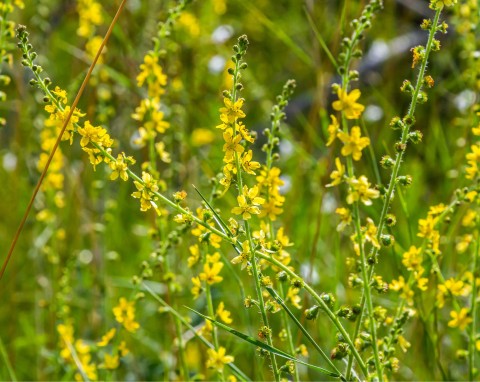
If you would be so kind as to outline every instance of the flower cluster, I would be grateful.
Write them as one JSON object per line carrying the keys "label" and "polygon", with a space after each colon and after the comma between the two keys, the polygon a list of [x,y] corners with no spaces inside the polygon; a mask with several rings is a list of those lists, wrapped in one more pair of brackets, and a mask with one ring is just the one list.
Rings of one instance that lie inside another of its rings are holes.
{"label": "flower cluster", "polygon": [[133,333],[139,328],[139,324],[135,320],[135,307],[133,301],[127,301],[123,296],[119,301],[118,305],[113,308],[113,313],[115,317],[116,321],[123,325],[126,330]]}

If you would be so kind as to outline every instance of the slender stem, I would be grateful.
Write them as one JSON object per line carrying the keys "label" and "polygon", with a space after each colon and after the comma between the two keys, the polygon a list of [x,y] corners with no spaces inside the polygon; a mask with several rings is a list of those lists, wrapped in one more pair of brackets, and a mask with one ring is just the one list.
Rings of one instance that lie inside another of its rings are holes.
{"label": "slender stem", "polygon": [[472,267],[472,279],[473,277],[472,286],[471,303],[470,312],[472,320],[470,329],[469,344],[469,380],[474,381],[475,360],[476,324],[477,285],[476,280],[478,271],[477,266],[478,262],[478,258],[480,254],[480,245],[479,234],[477,230],[476,235],[476,244],[474,252],[474,257]]}
{"label": "slender stem", "polygon": [[[295,347],[293,342],[293,338],[291,329],[290,324],[287,313],[283,308],[282,311],[282,316],[281,314],[283,326],[285,328],[287,340],[290,352],[293,355],[295,355]],[[298,369],[295,363],[293,365],[294,372],[293,370],[293,375],[294,381],[300,381],[298,373]],[[280,296],[281,296],[283,300],[286,293],[285,292],[284,287],[283,282],[280,286],[279,293],[280,291]]]}
{"label": "slender stem", "polygon": [[[215,316],[215,311],[213,306],[213,302],[211,290],[211,286],[207,283],[206,284],[206,296],[208,313],[210,317],[214,318]],[[218,336],[217,326],[213,326],[212,331],[212,338],[215,350],[216,351],[218,351],[219,347]],[[221,369],[218,373],[221,381],[225,381],[224,375],[222,370]]]}

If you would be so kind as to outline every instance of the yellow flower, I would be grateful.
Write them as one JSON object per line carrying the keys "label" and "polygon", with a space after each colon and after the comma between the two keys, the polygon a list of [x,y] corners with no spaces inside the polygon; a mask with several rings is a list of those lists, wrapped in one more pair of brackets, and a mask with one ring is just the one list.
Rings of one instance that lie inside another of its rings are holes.
{"label": "yellow flower", "polygon": [[[85,46],[85,52],[89,59],[93,60],[95,57],[103,41],[103,37],[99,36],[94,36],[88,40]],[[106,51],[107,49],[105,45],[102,50],[102,53],[99,58],[97,62],[98,64],[102,64],[103,62],[103,55]]]}
{"label": "yellow flower", "polygon": [[429,239],[430,239],[434,236],[437,231],[434,228],[438,219],[429,214],[426,219],[419,219],[419,232],[416,236],[423,237]]}
{"label": "yellow flower", "polygon": [[298,294],[300,290],[297,288],[290,286],[292,287],[289,287],[286,298],[286,300],[289,300],[293,306],[297,308],[297,309],[301,309],[302,307],[301,303],[300,305],[301,300],[300,296]]}
{"label": "yellow flower", "polygon": [[254,175],[256,175],[255,170],[261,167],[260,163],[252,160],[253,153],[252,150],[247,151],[249,152],[244,153],[241,159],[241,165],[244,171],[249,174]]}
{"label": "yellow flower", "polygon": [[193,287],[191,288],[191,292],[194,298],[194,299],[198,298],[201,293],[203,289],[199,277],[193,277],[191,280],[193,284]]}
{"label": "yellow flower", "polygon": [[350,187],[349,192],[347,196],[347,203],[352,204],[356,201],[362,201],[366,205],[371,205],[372,203],[371,199],[379,198],[380,194],[378,190],[372,189],[370,188],[370,184],[366,176],[363,175],[358,178],[353,178],[348,180]]}
{"label": "yellow flower", "polygon": [[241,109],[243,105],[244,101],[245,100],[241,98],[236,101],[237,102],[233,102],[228,98],[224,98],[224,103],[225,107],[220,108],[219,111],[221,114],[226,115],[228,122],[231,123],[235,122],[237,118],[243,118],[246,116],[245,114]]}
{"label": "yellow flower", "polygon": [[351,222],[352,220],[351,211],[345,208],[337,208],[335,212],[335,213],[339,215],[341,220],[337,227],[337,231],[343,231]]}
{"label": "yellow flower", "polygon": [[361,137],[361,132],[359,126],[354,126],[351,131],[350,135],[342,131],[338,132],[338,137],[344,144],[341,151],[342,155],[345,156],[352,155],[353,159],[357,161],[361,159],[362,154],[362,150],[370,144],[370,139],[366,137]]}
{"label": "yellow flower", "polygon": [[212,285],[216,283],[220,283],[223,279],[224,278],[218,275],[221,271],[224,265],[222,262],[217,262],[212,265],[211,267],[209,263],[204,264],[203,271],[199,276],[200,280],[207,282],[207,284]]}
{"label": "yellow flower", "polygon": [[223,149],[225,153],[225,157],[224,161],[228,161],[234,158],[235,152],[239,154],[243,153],[245,149],[240,143],[242,137],[238,134],[234,135],[233,129],[229,128],[223,133],[223,137],[226,143],[224,144]]}
{"label": "yellow flower", "polygon": [[116,332],[116,330],[117,329],[113,328],[107,332],[97,344],[97,346],[102,347],[107,346],[112,338],[113,338]]}
{"label": "yellow flower", "polygon": [[372,243],[373,247],[380,248],[380,245],[377,239],[377,228],[374,223],[372,219],[368,218],[367,219],[367,224],[364,235],[366,240]]}
{"label": "yellow flower", "polygon": [[361,94],[360,90],[356,89],[348,93],[340,87],[337,92],[339,100],[335,101],[332,105],[335,110],[344,112],[347,119],[358,119],[361,115],[365,107],[362,105],[356,102]]}
{"label": "yellow flower", "polygon": [[448,326],[454,328],[458,327],[462,331],[466,329],[466,328],[473,320],[469,315],[469,309],[465,308],[462,308],[459,312],[453,311],[450,312],[450,317],[451,315],[452,320],[448,322]]}
{"label": "yellow flower", "polygon": [[82,137],[80,144],[83,147],[87,146],[91,142],[107,148],[112,146],[113,141],[107,133],[106,129],[99,126],[95,127],[88,121],[84,122],[84,127],[79,127],[78,132]]}
{"label": "yellow flower", "polygon": [[154,193],[158,191],[158,186],[156,180],[152,176],[152,175],[146,172],[142,172],[142,177],[143,183],[137,182],[139,181],[134,181],[134,185],[135,185],[138,191],[132,193],[132,196],[140,200],[141,207],[140,208],[141,211],[146,211],[153,206],[158,214],[158,208],[154,201],[156,197]]}
{"label": "yellow flower", "polygon": [[334,141],[336,139],[338,130],[339,130],[340,126],[337,119],[334,115],[330,115],[331,120],[331,124],[328,126],[328,130],[329,136],[326,146],[330,146]]}
{"label": "yellow flower", "polygon": [[162,67],[158,63],[158,57],[150,54],[146,54],[144,58],[144,63],[140,65],[140,72],[137,77],[137,84],[140,88],[146,81],[148,85],[148,95],[156,100],[158,100],[161,95],[165,93],[164,87],[167,83],[167,78],[163,71]]}
{"label": "yellow flower", "polygon": [[216,352],[215,349],[208,349],[207,351],[208,359],[206,364],[207,368],[217,370],[215,371],[219,372],[223,371],[224,365],[230,363],[234,361],[234,357],[232,356],[226,355],[226,349],[221,346]]}
{"label": "yellow flower", "polygon": [[100,3],[93,0],[79,0],[77,4],[77,9],[79,16],[79,26],[77,30],[77,34],[82,37],[87,37],[91,36],[94,31],[95,26],[101,25],[103,22],[102,9]]}
{"label": "yellow flower", "polygon": [[246,185],[243,186],[242,195],[237,196],[237,200],[240,206],[233,208],[231,212],[237,215],[242,215],[243,219],[246,220],[250,219],[252,214],[257,215],[261,212],[258,206],[264,204],[265,199],[257,196],[259,190],[257,186],[255,186],[249,189]]}
{"label": "yellow flower", "polygon": [[123,297],[119,299],[119,304],[113,308],[113,313],[117,322],[121,323],[125,328],[128,331],[133,333],[139,328],[139,324],[135,320],[135,311],[134,302],[129,302]]}
{"label": "yellow flower", "polygon": [[[112,161],[108,164],[112,170],[110,177],[111,180],[116,180],[119,176],[122,180],[127,181],[128,179],[128,175],[127,170],[128,168],[128,163],[131,163],[135,163],[135,161],[132,156],[126,157],[124,153],[120,154],[118,154],[116,161]],[[127,159],[128,162],[124,161]]]}
{"label": "yellow flower", "polygon": [[113,370],[119,367],[119,356],[117,355],[113,355],[105,354],[104,357],[104,366],[106,369]]}
{"label": "yellow flower", "polygon": [[422,262],[421,249],[422,248],[416,248],[415,246],[411,246],[409,250],[403,254],[403,258],[402,262],[405,267],[409,270],[413,271],[418,269]]}
{"label": "yellow flower", "polygon": [[191,256],[188,257],[187,262],[188,267],[190,268],[198,262],[200,258],[200,252],[198,244],[196,244],[189,247],[189,251],[191,255]]}
{"label": "yellow flower", "polygon": [[225,310],[224,302],[220,302],[217,308],[216,313],[216,317],[219,317],[224,323],[229,324],[233,322],[233,319],[229,316],[231,316],[231,313],[227,310]]}
{"label": "yellow flower", "polygon": [[326,187],[332,187],[338,185],[343,181],[343,177],[345,173],[345,167],[341,162],[340,158],[336,157],[335,160],[336,170],[335,170],[330,174],[330,178],[333,179],[331,183],[326,185]]}
{"label": "yellow flower", "polygon": [[250,253],[249,242],[250,241],[246,240],[242,243],[242,252],[237,256],[235,257],[230,261],[234,264],[241,264],[241,269],[243,270],[247,265],[250,258]]}

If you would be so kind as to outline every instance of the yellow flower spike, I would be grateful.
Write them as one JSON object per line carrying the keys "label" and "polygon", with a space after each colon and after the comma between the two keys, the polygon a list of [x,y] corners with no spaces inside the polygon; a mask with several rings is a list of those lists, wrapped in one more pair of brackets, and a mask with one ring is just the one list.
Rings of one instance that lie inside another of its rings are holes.
{"label": "yellow flower spike", "polygon": [[227,310],[225,310],[225,305],[223,301],[219,303],[219,304],[216,311],[216,317],[219,317],[223,322],[227,324],[231,324],[233,321],[233,319],[231,317],[231,312],[230,312]]}
{"label": "yellow flower spike", "polygon": [[362,150],[370,144],[370,139],[366,137],[361,137],[361,131],[358,126],[354,126],[351,130],[350,135],[342,131],[338,132],[337,137],[342,141],[344,145],[341,151],[342,155],[345,156],[352,155],[353,159],[357,161],[361,159],[362,155]]}
{"label": "yellow flower spike", "polygon": [[343,111],[347,119],[358,119],[361,115],[365,108],[364,106],[356,102],[361,95],[360,89],[356,89],[348,93],[340,87],[337,92],[339,100],[333,102],[332,106],[335,110],[339,111]]}
{"label": "yellow flower spike", "polygon": [[326,185],[326,187],[332,187],[338,185],[343,181],[343,177],[345,173],[345,167],[341,162],[340,158],[336,157],[338,158],[335,158],[335,162],[336,170],[335,170],[330,174],[330,178],[333,179],[331,183]]}
{"label": "yellow flower spike", "polygon": [[347,196],[347,203],[352,204],[356,201],[360,201],[368,206],[372,204],[371,199],[379,198],[380,194],[379,191],[374,189],[370,188],[370,184],[366,176],[363,175],[358,178],[352,178],[348,180],[350,187],[349,192]]}
{"label": "yellow flower spike", "polygon": [[448,322],[448,326],[452,328],[457,328],[457,327],[462,331],[464,331],[469,324],[473,321],[469,314],[470,313],[468,308],[461,308],[460,312],[454,311],[450,311],[450,315],[452,319]]}
{"label": "yellow flower spike", "polygon": [[231,363],[235,360],[233,356],[226,355],[226,349],[220,345],[217,352],[215,349],[208,349],[207,352],[208,358],[206,364],[207,368],[216,370],[218,372],[222,372],[225,364]]}
{"label": "yellow flower spike", "polygon": [[[126,154],[122,153],[120,155],[119,153],[115,162],[111,161],[109,165],[112,170],[110,177],[111,180],[116,180],[119,176],[122,180],[127,181],[128,179],[128,175],[127,171],[128,167],[128,164],[125,160],[125,155]],[[136,161],[131,157],[127,157],[129,162],[133,164]]]}

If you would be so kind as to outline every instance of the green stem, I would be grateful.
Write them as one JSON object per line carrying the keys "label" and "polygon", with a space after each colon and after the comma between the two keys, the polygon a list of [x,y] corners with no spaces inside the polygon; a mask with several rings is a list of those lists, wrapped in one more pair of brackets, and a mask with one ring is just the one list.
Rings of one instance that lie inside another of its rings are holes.
{"label": "green stem", "polygon": [[[269,328],[270,327],[265,307],[259,275],[257,260],[255,253],[253,253],[251,262],[254,280],[255,282],[255,288],[257,296],[262,317],[263,324]],[[276,358],[272,352],[270,355],[274,376],[276,381],[280,381],[280,377],[277,364]],[[245,225],[247,237],[249,241],[250,246],[252,245],[253,241],[250,228],[248,221],[245,221]],[[268,345],[273,347],[273,343],[271,333],[269,333],[266,338]]]}
{"label": "green stem", "polygon": [[10,380],[14,382],[17,381],[16,375],[14,370],[10,362],[8,355],[1,337],[0,338],[0,354],[3,359],[5,365],[5,369],[7,370],[9,377]]}
{"label": "green stem", "polygon": [[476,348],[475,344],[476,340],[475,338],[476,334],[476,316],[477,290],[477,285],[476,280],[478,271],[477,267],[478,259],[480,252],[480,241],[478,230],[476,233],[476,246],[474,252],[474,257],[472,267],[472,279],[473,277],[472,286],[471,303],[470,312],[472,319],[470,330],[469,343],[469,380],[474,382],[475,372],[475,354]]}
{"label": "green stem", "polygon": [[[211,287],[207,282],[206,287],[206,296],[208,312],[209,316],[213,318],[215,317],[215,311],[213,305],[213,301],[211,291]],[[212,331],[212,337],[215,350],[216,352],[219,349],[218,334],[216,326],[213,326]],[[223,371],[219,371],[218,373],[220,377],[221,381],[225,381]]]}
{"label": "green stem", "polygon": [[[287,340],[290,352],[293,355],[295,355],[295,346],[294,346],[292,333],[289,322],[287,313],[283,308],[282,310],[282,320],[283,326],[286,330]],[[300,381],[296,364],[294,364],[293,369],[294,367],[293,375],[294,381]],[[281,298],[284,299],[285,294],[284,285],[282,284],[281,283],[279,291],[281,295]]]}

